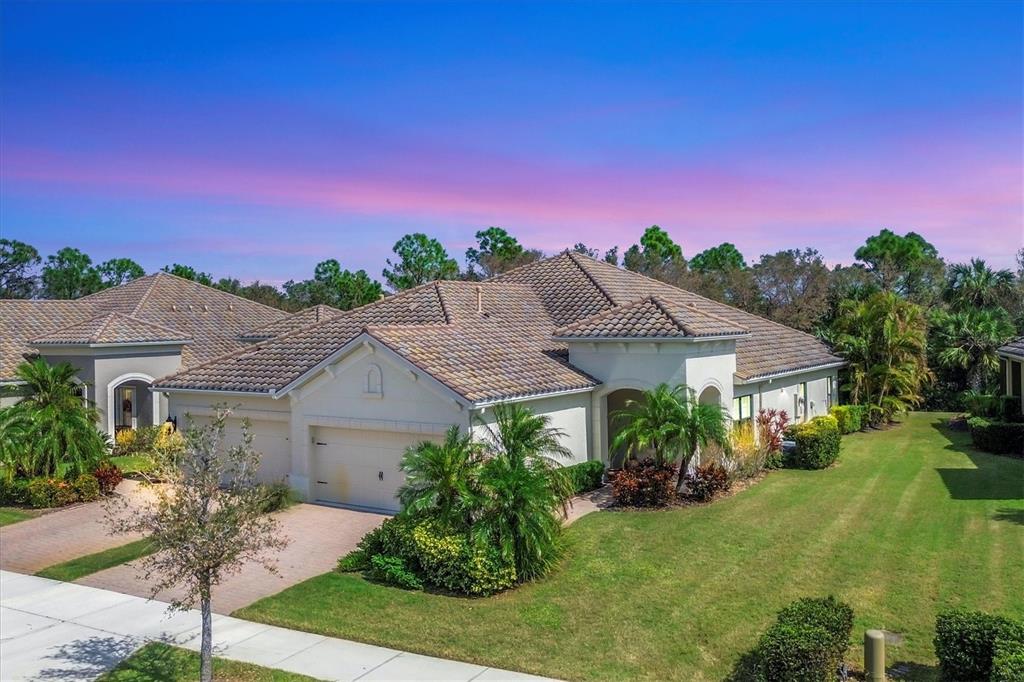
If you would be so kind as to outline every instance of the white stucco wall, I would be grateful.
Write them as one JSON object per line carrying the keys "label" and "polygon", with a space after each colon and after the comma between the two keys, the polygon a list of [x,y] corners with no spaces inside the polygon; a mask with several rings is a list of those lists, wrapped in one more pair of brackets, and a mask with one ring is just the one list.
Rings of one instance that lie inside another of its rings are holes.
{"label": "white stucco wall", "polygon": [[[520,403],[536,414],[548,417],[550,426],[562,432],[561,444],[570,450],[572,454],[571,458],[559,461],[564,466],[586,461],[590,458],[591,392],[581,392],[536,399]],[[476,437],[486,438],[487,426],[494,423],[494,410],[490,407],[486,407],[481,410],[474,410],[473,419],[473,430]]]}
{"label": "white stucco wall", "polygon": [[[794,411],[794,398],[798,392],[800,383],[807,382],[807,408],[803,420],[827,414],[830,404],[837,404],[838,377],[837,369],[814,370],[773,379],[767,379],[753,384],[738,384],[734,386],[734,396],[749,395],[753,397],[753,413],[756,414],[759,410],[772,408],[786,411],[792,421],[797,421]],[[832,393],[830,401],[828,382],[828,377],[832,378]]]}

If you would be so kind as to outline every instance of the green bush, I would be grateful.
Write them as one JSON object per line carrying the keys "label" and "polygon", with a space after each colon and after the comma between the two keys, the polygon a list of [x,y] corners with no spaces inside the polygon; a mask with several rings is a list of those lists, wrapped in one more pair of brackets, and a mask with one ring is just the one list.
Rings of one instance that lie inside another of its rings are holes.
{"label": "green bush", "polygon": [[981,417],[972,417],[967,421],[974,444],[978,449],[988,452],[998,454],[1007,454],[1017,457],[1024,457],[1024,423],[994,421]]}
{"label": "green bush", "polygon": [[271,513],[283,510],[295,504],[298,500],[297,494],[289,485],[283,482],[275,482],[277,483],[263,484],[260,485],[261,505],[261,510],[265,513]]}
{"label": "green bush", "polygon": [[814,469],[821,469],[826,468],[836,461],[839,455],[841,436],[836,418],[831,416],[820,416],[800,424],[793,425],[787,429],[787,437],[796,442],[796,450],[788,463],[797,468]]}
{"label": "green bush", "polygon": [[1008,666],[1013,665],[1014,651],[1012,643],[1016,642],[1018,650],[1024,638],[1024,622],[976,611],[950,610],[940,613],[937,618],[934,645],[943,679],[957,681],[989,680],[993,670],[993,663],[997,642],[1004,643],[1003,648],[1007,649]]}
{"label": "green bush", "polygon": [[864,407],[857,405],[843,405],[839,406],[833,406],[828,413],[836,419],[839,430],[841,434],[848,434],[860,431],[863,427]]}
{"label": "green bush", "polygon": [[78,495],[72,484],[62,480],[42,477],[29,480],[26,490],[27,494],[26,501],[28,505],[34,508],[49,508],[69,505],[78,501]]}
{"label": "green bush", "polygon": [[78,501],[85,502],[93,501],[99,498],[101,494],[100,485],[96,476],[89,474],[83,474],[71,481],[71,485]]}
{"label": "green bush", "polygon": [[591,460],[581,463],[564,467],[558,470],[568,477],[572,491],[576,495],[596,489],[602,486],[605,466],[602,461],[596,460]]}
{"label": "green bush", "polygon": [[764,682],[782,682],[799,681],[814,682],[834,680],[849,644],[854,618],[853,610],[846,604],[831,596],[824,598],[803,598],[780,610],[776,621],[761,638],[755,651],[758,679]]}
{"label": "green bush", "polygon": [[370,561],[371,566],[370,574],[373,579],[400,587],[404,589],[419,590],[423,588],[423,584],[416,575],[406,568],[404,560],[399,557],[380,555],[374,555]]}
{"label": "green bush", "polygon": [[6,477],[0,476],[0,504],[5,505],[24,505],[28,504],[28,480],[21,478],[13,478],[8,480]]}
{"label": "green bush", "polygon": [[1019,682],[1024,681],[1024,640],[1017,640],[1001,638],[996,640],[992,664],[992,669],[990,678],[991,682]]}
{"label": "green bush", "polygon": [[514,565],[509,561],[503,559],[495,547],[474,542],[464,533],[447,527],[435,519],[415,519],[395,516],[365,535],[355,550],[341,559],[338,568],[342,571],[367,571],[370,578],[382,580],[374,560],[381,556],[402,559],[404,569],[415,576],[420,582],[437,588],[468,595],[485,595],[507,589],[515,584],[517,577]]}

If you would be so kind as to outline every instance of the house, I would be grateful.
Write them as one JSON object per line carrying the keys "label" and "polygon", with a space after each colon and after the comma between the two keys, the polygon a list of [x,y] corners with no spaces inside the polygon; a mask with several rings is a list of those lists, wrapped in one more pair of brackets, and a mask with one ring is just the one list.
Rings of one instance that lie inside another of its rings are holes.
{"label": "house", "polygon": [[[688,385],[701,401],[721,404],[735,420],[749,419],[761,408],[785,409],[799,421],[826,413],[836,396],[838,369],[844,362],[812,336],[654,280],[578,254],[563,253],[482,282],[440,281],[426,284],[347,312],[312,309],[238,330],[234,350],[189,361],[151,384],[155,395],[166,396],[169,415],[178,419],[207,420],[218,402],[235,407],[228,437],[238,438],[241,419],[249,419],[256,449],[263,453],[261,474],[265,480],[284,479],[308,500],[380,510],[397,508],[396,491],[403,481],[398,462],[407,447],[423,440],[439,440],[450,425],[477,430],[486,429],[499,402],[520,402],[551,420],[575,460],[614,460],[612,415],[630,398],[662,382]],[[191,348],[168,331],[153,329],[139,334],[185,350]],[[199,329],[187,328],[193,344],[199,345]],[[148,322],[178,329],[167,319]]]}
{"label": "house", "polygon": [[254,328],[278,324],[281,332],[294,319],[285,312],[162,272],[75,300],[0,300],[0,384],[7,384],[8,394],[3,405],[17,400],[16,368],[27,358],[41,356],[52,363],[67,362],[77,367],[84,397],[94,402],[100,413],[100,429],[111,434],[120,429],[159,424],[168,417],[167,397],[149,390],[156,379],[250,345],[241,336]]}
{"label": "house", "polygon": [[[1022,369],[1024,369],[1024,337],[1021,337],[999,348],[997,352],[999,359],[999,377],[1001,394],[1021,398],[1024,394],[1022,387]],[[1024,414],[1024,400],[1021,400],[1021,413]]]}

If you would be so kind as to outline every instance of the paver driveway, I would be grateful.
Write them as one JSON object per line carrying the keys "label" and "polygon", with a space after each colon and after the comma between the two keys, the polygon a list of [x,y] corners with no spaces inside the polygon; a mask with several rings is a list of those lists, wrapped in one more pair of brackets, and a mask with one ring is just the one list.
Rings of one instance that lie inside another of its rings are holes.
{"label": "paver driveway", "polygon": [[[387,517],[383,515],[309,504],[298,504],[275,515],[280,522],[285,536],[290,540],[286,548],[277,555],[278,574],[274,576],[256,563],[245,564],[239,573],[229,576],[213,590],[213,609],[215,613],[228,614],[261,598],[272,595],[297,583],[332,570],[340,557],[353,549],[366,532],[380,524]],[[85,576],[77,583],[147,598],[152,595],[152,581],[148,582],[139,577],[137,568],[129,563]],[[167,602],[180,594],[174,589],[159,593],[157,598]]]}
{"label": "paver driveway", "polygon": [[[110,537],[104,524],[104,504],[98,501],[46,513],[35,518],[0,527],[0,569],[24,573],[34,573],[46,567],[124,544],[137,539],[142,535]],[[125,480],[118,487],[117,492],[131,499],[142,499],[144,493],[135,482]]]}

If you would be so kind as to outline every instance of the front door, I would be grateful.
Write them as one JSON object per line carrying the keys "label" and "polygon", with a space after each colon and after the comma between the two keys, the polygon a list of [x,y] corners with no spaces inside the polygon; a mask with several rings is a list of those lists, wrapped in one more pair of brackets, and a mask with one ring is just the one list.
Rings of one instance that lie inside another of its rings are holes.
{"label": "front door", "polygon": [[115,424],[116,430],[131,429],[136,429],[138,425],[138,399],[136,388],[133,386],[126,385],[115,388]]}

